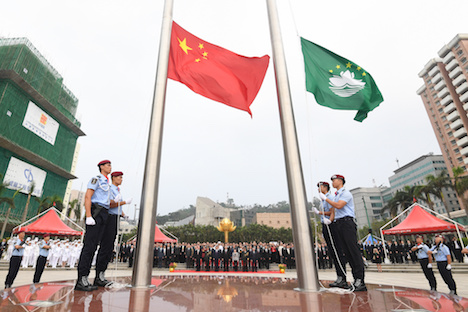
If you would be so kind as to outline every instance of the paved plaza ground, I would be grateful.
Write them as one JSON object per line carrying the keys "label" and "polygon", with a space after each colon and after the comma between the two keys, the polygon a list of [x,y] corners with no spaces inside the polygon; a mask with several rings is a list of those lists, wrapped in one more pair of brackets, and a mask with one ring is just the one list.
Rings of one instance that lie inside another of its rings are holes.
{"label": "paved plaza ground", "polygon": [[[421,270],[421,273],[375,272],[366,272],[365,281],[370,284],[385,285],[391,285],[403,287],[408,287],[429,290],[430,287]],[[76,279],[76,269],[49,269],[44,272],[40,282],[47,282]],[[462,273],[453,275],[456,282],[458,295],[468,298],[468,274]],[[20,270],[13,286],[19,286],[32,283],[34,271],[30,270]],[[111,280],[113,276],[119,277],[132,276],[132,269],[120,269],[116,270],[109,268],[106,274],[107,279]],[[275,273],[251,273],[256,276],[297,278],[296,271],[288,270],[285,274]],[[336,276],[334,270],[319,270],[319,278],[322,280],[335,280]],[[434,270],[438,285],[438,291],[444,293],[450,292],[437,270]],[[227,273],[223,272],[201,272],[200,275],[237,275],[233,272]],[[168,270],[154,269],[153,276],[168,275]],[[0,290],[3,285],[7,272],[4,270],[0,270]],[[169,274],[191,275],[193,273],[178,273],[177,272]],[[90,276],[91,282],[94,278],[94,271]],[[247,273],[237,273],[245,276]],[[351,272],[348,272],[348,276],[352,276]],[[352,281],[351,277],[348,281]]]}

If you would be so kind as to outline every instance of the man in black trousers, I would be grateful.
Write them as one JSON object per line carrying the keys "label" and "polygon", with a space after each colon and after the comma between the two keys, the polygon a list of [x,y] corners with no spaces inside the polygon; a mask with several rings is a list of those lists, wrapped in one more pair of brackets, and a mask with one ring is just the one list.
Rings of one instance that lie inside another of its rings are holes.
{"label": "man in black trousers", "polygon": [[41,277],[45,267],[50,248],[50,244],[49,242],[50,238],[50,234],[45,234],[43,235],[43,239],[44,240],[39,243],[39,255],[37,259],[34,277],[33,279],[33,283],[39,283]]}

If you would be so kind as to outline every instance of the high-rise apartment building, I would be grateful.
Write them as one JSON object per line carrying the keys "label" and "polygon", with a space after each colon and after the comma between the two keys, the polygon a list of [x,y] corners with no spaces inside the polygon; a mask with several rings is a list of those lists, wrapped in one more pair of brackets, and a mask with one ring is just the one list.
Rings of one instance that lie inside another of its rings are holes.
{"label": "high-rise apartment building", "polygon": [[438,52],[440,58],[434,58],[427,63],[419,75],[424,81],[424,85],[418,89],[417,93],[421,96],[443,155],[446,164],[450,175],[453,167],[459,167],[468,168],[468,118],[467,114],[468,104],[468,34],[458,34]]}

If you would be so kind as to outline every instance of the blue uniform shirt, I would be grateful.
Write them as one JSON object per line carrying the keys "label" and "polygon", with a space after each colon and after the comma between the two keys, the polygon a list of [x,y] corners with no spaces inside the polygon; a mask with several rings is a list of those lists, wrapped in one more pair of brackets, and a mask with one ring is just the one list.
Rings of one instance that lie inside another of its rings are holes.
{"label": "blue uniform shirt", "polygon": [[[15,247],[12,252],[12,256],[23,256],[24,252],[24,248],[16,249]],[[23,239],[23,241],[18,238],[16,238],[14,242],[13,246],[22,245],[24,246],[25,241]]]}
{"label": "blue uniform shirt", "polygon": [[[113,184],[111,184],[111,199],[113,200],[120,194],[120,190],[119,187],[118,187]],[[116,206],[118,207],[110,208],[109,210],[109,214],[116,215],[121,215],[122,213],[122,206]],[[119,210],[120,208],[120,212],[119,214]]]}
{"label": "blue uniform shirt", "polygon": [[97,176],[92,178],[89,182],[87,188],[94,190],[94,194],[92,195],[91,202],[102,206],[109,209],[110,199],[110,187],[108,179],[104,175],[100,174]]}
{"label": "blue uniform shirt", "polygon": [[[325,212],[329,212],[331,210],[332,206],[324,200],[322,200],[322,205],[324,213]],[[331,200],[333,200],[333,195],[332,197],[330,190],[325,196]],[[330,216],[326,215],[322,215],[321,217],[321,221],[322,223],[324,222],[324,218],[330,219]]]}
{"label": "blue uniform shirt", "polygon": [[333,201],[336,202],[342,200],[346,202],[346,204],[343,208],[339,209],[335,209],[335,220],[346,217],[350,217],[354,218],[355,217],[353,197],[351,193],[343,187],[334,194],[336,194]]}
{"label": "blue uniform shirt", "polygon": [[432,255],[434,256],[434,257],[437,262],[447,261],[447,256],[451,254],[449,248],[445,245],[442,243],[438,246],[440,247],[435,246],[431,248],[431,251],[437,250],[437,253]]}
{"label": "blue uniform shirt", "polygon": [[422,243],[421,242],[422,248],[419,248],[416,252],[417,259],[427,259],[428,257],[428,253],[426,253],[430,250],[429,248],[426,244]]}
{"label": "blue uniform shirt", "polygon": [[42,248],[47,245],[48,246],[50,246],[50,244],[45,242],[45,240],[42,240],[39,244],[39,254],[40,256],[47,257],[49,253],[49,250],[51,249]]}

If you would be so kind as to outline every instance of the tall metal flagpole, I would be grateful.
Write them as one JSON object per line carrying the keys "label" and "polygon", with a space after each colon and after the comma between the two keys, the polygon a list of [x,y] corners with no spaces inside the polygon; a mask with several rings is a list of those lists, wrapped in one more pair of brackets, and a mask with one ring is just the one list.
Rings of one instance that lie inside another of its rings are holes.
{"label": "tall metal flagpole", "polygon": [[132,286],[138,288],[149,287],[151,283],[154,239],[156,219],[161,154],[164,114],[165,99],[167,80],[167,75],[170,47],[172,20],[173,0],[165,0],[159,51],[159,58],[157,68],[149,135],[148,139],[146,159],[141,202],[139,220],[135,261],[133,269]]}
{"label": "tall metal flagpole", "polygon": [[307,203],[301,163],[291,98],[284,52],[276,3],[276,0],[267,0],[267,3],[275,73],[280,114],[283,142],[291,210],[292,220],[292,228],[296,259],[299,289],[305,291],[319,291],[318,275],[315,263],[315,255],[311,232],[309,215],[307,209]]}

